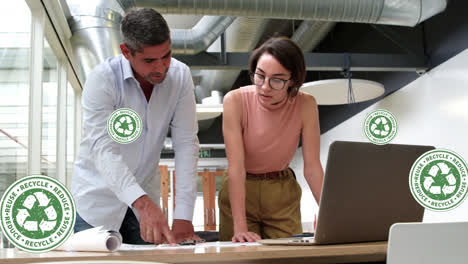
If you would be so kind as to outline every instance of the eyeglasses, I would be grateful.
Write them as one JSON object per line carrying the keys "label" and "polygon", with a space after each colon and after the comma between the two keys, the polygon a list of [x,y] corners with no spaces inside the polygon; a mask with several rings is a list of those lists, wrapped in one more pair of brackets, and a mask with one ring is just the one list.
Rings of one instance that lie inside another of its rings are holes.
{"label": "eyeglasses", "polygon": [[[286,83],[292,79],[285,80],[277,78],[268,78],[269,80],[269,85],[272,89],[277,90],[282,90],[285,86]],[[251,77],[251,81],[257,86],[260,86],[264,84],[265,80],[267,77],[263,75],[256,73],[250,73]]]}

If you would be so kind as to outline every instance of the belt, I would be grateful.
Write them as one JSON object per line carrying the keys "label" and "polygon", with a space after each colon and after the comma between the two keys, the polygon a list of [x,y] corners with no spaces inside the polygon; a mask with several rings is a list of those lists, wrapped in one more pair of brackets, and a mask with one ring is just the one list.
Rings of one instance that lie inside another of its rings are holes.
{"label": "belt", "polygon": [[247,179],[266,180],[271,180],[282,179],[288,177],[289,173],[289,168],[286,169],[282,171],[275,171],[263,173],[255,174],[247,172],[246,173],[246,177]]}

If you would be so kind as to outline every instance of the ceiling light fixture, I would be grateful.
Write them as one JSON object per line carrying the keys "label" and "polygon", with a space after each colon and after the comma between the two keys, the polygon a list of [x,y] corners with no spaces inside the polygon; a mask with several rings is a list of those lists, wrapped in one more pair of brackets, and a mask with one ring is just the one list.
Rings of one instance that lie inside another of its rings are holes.
{"label": "ceiling light fixture", "polygon": [[383,85],[378,82],[360,79],[352,79],[352,74],[350,71],[350,58],[349,54],[345,54],[345,66],[342,75],[346,78],[324,80],[309,82],[303,84],[300,89],[304,92],[313,95],[316,100],[318,105],[339,105],[356,103],[374,99],[384,94],[385,90]]}
{"label": "ceiling light fixture", "polygon": [[[314,96],[318,105],[337,105],[362,102],[376,98],[384,94],[385,90],[383,85],[377,82],[359,79],[352,79],[352,96],[350,96],[349,81],[348,79],[331,79],[327,80],[323,80],[304,83],[300,89],[304,92]],[[352,102],[350,97],[352,97]]]}

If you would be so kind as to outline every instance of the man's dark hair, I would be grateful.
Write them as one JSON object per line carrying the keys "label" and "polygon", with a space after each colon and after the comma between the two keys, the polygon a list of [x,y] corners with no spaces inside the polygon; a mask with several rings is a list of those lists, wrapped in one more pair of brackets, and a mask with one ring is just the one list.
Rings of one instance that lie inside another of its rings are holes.
{"label": "man's dark hair", "polygon": [[123,37],[123,42],[129,49],[133,56],[136,52],[141,52],[145,46],[150,46],[159,45],[169,40],[170,40],[170,31],[167,23],[160,13],[150,8],[130,8],[122,20],[121,26],[121,30]]}
{"label": "man's dark hair", "polygon": [[306,77],[306,72],[304,56],[302,51],[295,42],[286,37],[272,37],[252,52],[249,61],[249,69],[251,73],[255,72],[259,58],[266,52],[276,58],[284,68],[291,72],[291,81],[293,81],[294,85],[288,88],[288,95],[292,97],[296,96]]}

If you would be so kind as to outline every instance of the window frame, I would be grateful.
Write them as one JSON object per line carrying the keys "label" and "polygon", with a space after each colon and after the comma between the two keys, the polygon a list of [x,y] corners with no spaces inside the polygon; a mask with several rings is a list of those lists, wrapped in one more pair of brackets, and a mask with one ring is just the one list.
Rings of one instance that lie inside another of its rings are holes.
{"label": "window frame", "polygon": [[71,46],[70,39],[71,33],[59,2],[55,0],[43,2],[44,1],[25,0],[31,11],[31,29],[30,88],[29,111],[28,155],[28,166],[27,175],[41,174],[41,149],[42,127],[42,106],[43,86],[42,82],[44,47],[44,40],[48,41],[50,47],[57,59],[58,64],[57,95],[57,138],[56,153],[57,157],[56,161],[57,171],[56,178],[69,187],[71,186],[71,175],[66,175],[67,133],[67,83],[69,82],[73,89],[75,101],[74,104],[74,136],[73,143],[75,147],[73,155],[76,156],[77,148],[81,139],[81,102],[82,85],[76,74],[76,66],[71,54]]}

